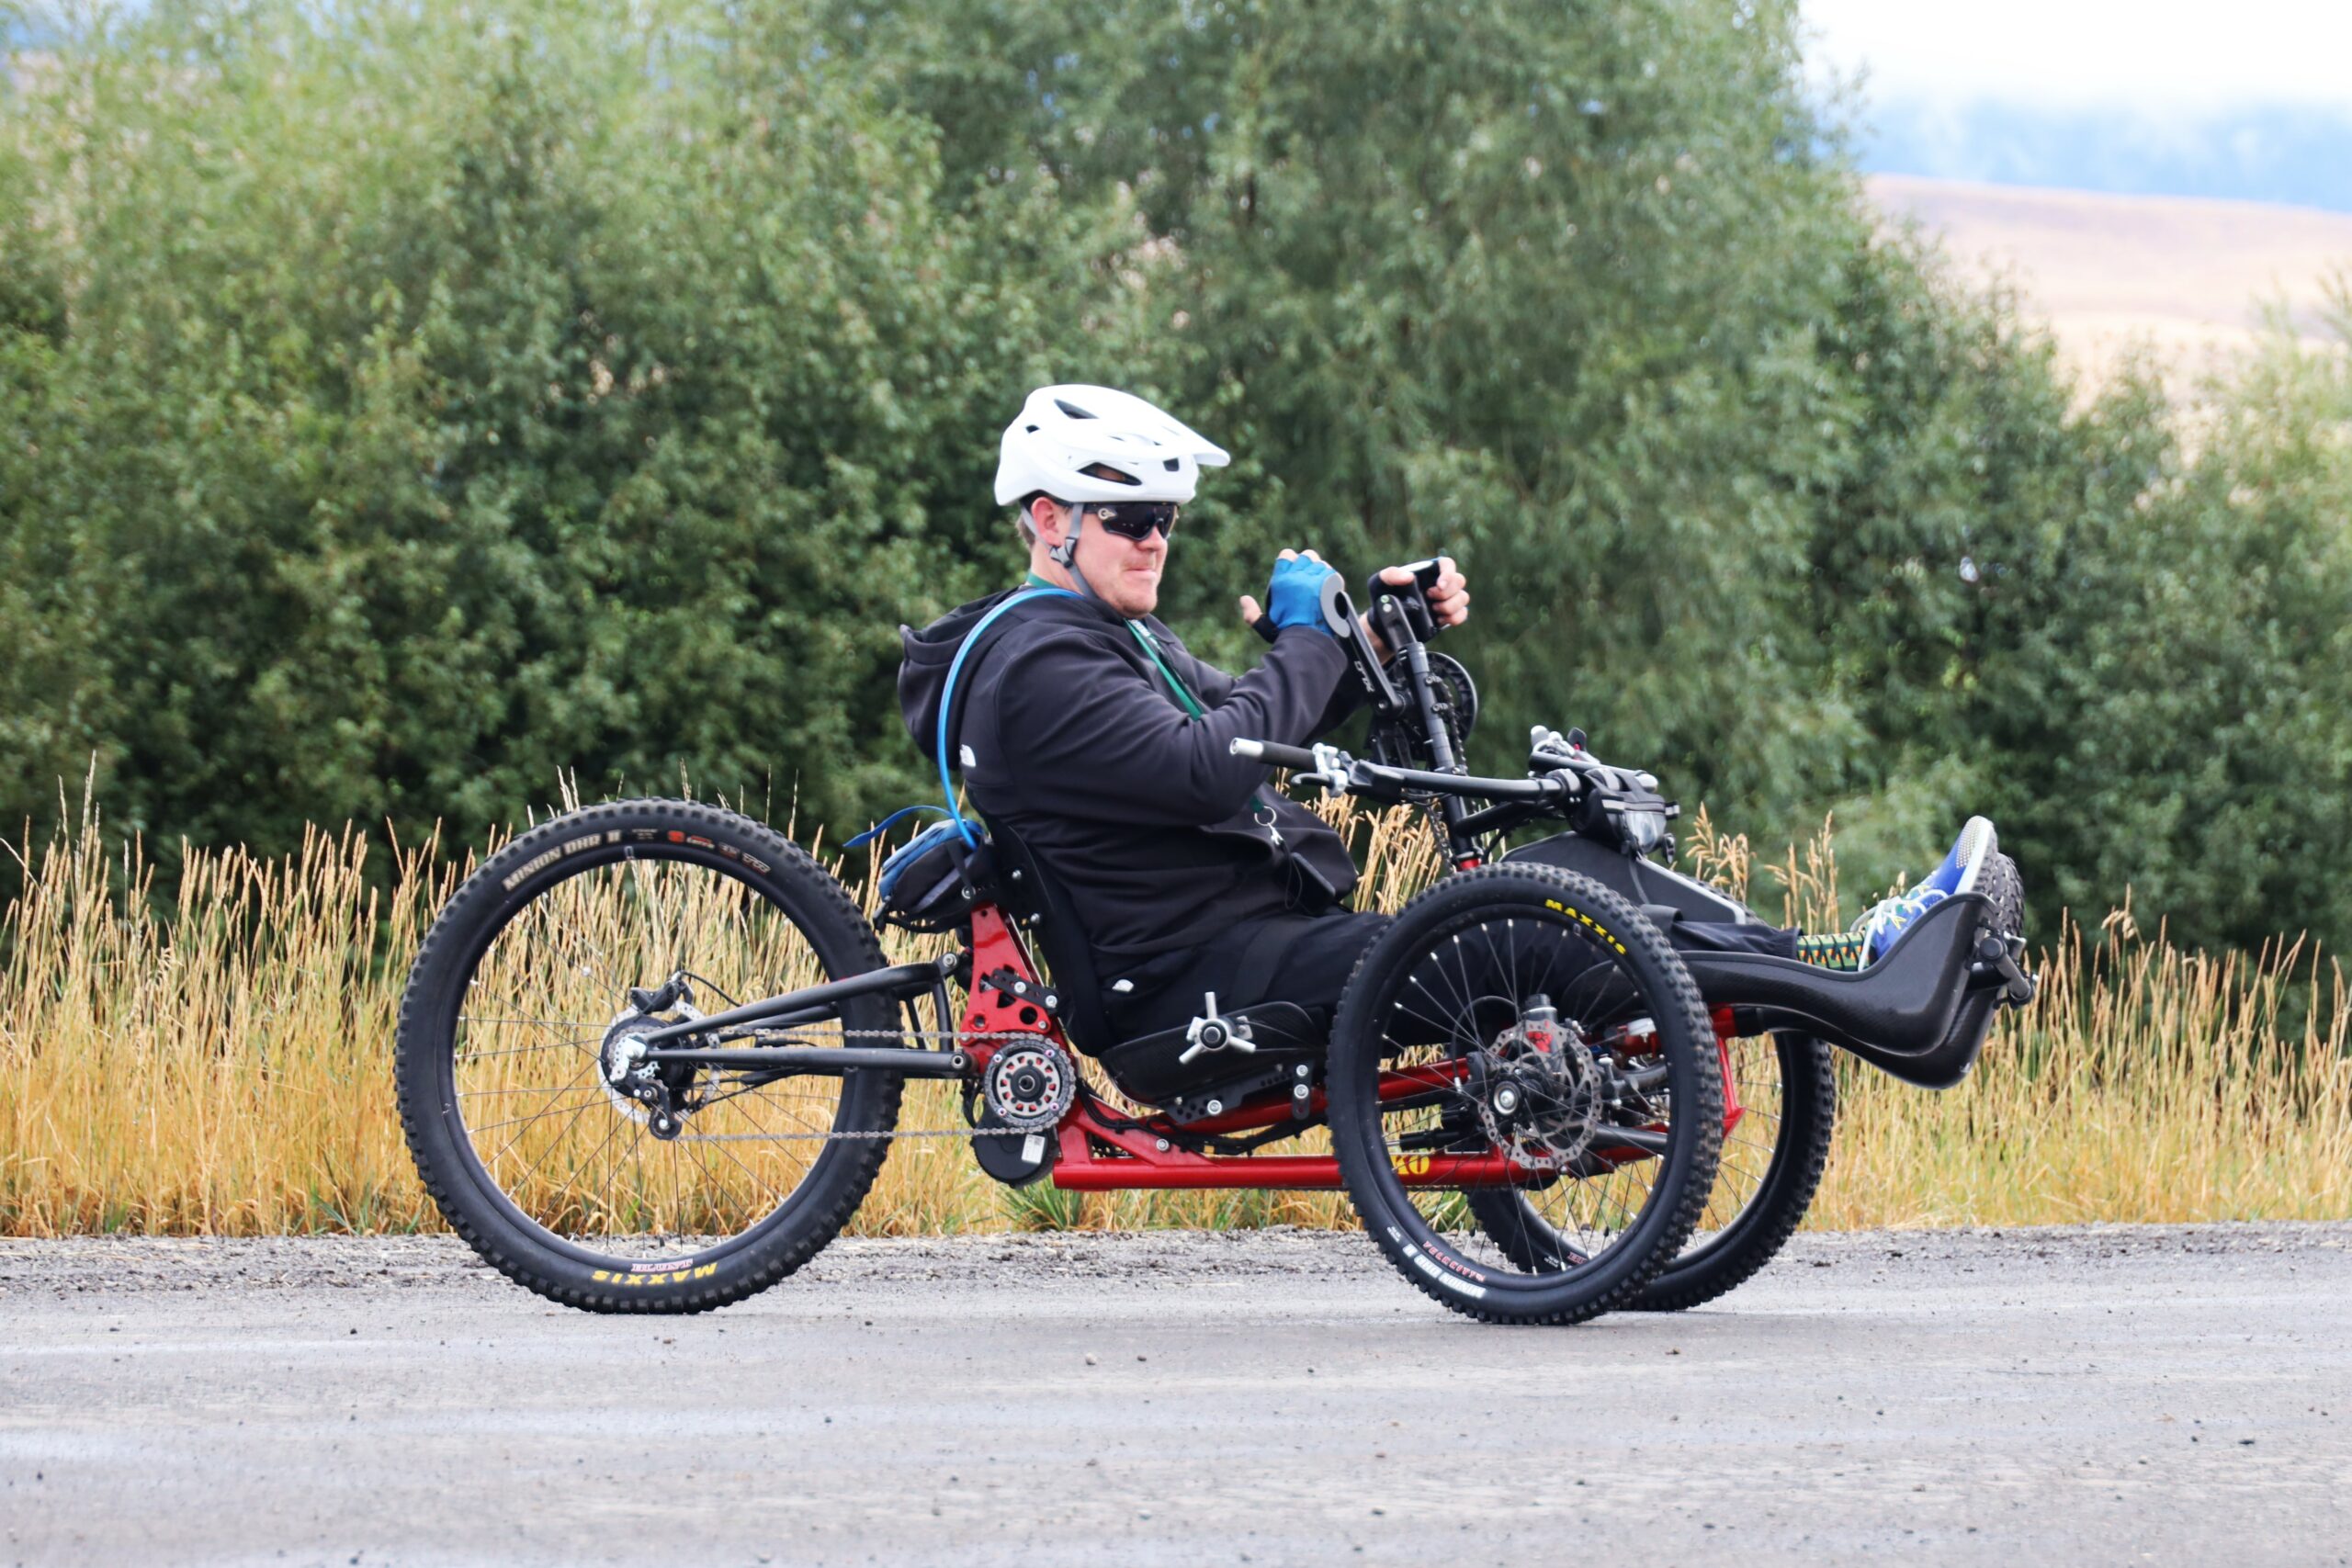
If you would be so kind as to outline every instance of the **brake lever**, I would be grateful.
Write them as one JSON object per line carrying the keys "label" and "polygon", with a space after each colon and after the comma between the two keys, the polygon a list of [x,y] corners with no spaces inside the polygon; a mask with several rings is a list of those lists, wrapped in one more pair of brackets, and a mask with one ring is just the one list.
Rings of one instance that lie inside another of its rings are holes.
{"label": "brake lever", "polygon": [[1328,795],[1348,792],[1355,763],[1349,754],[1336,747],[1317,742],[1310,747],[1315,761],[1312,769],[1293,773],[1293,783],[1317,785]]}

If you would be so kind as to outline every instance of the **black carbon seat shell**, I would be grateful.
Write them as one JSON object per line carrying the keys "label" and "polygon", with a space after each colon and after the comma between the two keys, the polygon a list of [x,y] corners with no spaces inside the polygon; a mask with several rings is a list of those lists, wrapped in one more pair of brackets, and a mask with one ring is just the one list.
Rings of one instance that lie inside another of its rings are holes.
{"label": "black carbon seat shell", "polygon": [[993,818],[987,822],[992,867],[989,889],[997,903],[1016,919],[1046,964],[1058,995],[1058,1018],[1072,1046],[1098,1058],[1116,1041],[1101,1001],[1103,994],[1086,934],[1068,897],[1042,870],[1024,842]]}

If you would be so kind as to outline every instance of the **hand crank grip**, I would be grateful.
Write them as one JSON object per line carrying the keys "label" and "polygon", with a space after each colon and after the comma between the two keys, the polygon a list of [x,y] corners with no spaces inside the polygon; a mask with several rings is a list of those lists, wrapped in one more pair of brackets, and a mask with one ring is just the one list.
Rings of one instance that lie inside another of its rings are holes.
{"label": "hand crank grip", "polygon": [[1237,737],[1230,742],[1228,750],[1231,755],[1265,762],[1272,766],[1289,769],[1312,768],[1316,763],[1315,754],[1310,749]]}
{"label": "hand crank grip", "polygon": [[1365,587],[1368,604],[1375,604],[1383,594],[1396,597],[1416,638],[1426,641],[1441,630],[1429,605],[1428,594],[1442,574],[1442,561],[1435,558],[1403,564],[1413,575],[1410,583],[1388,582],[1379,570],[1368,577]]}
{"label": "hand crank grip", "polygon": [[[1354,613],[1346,596],[1342,581],[1335,570],[1322,580],[1320,593],[1320,609],[1326,626],[1337,637],[1345,639]],[[1277,638],[1278,631],[1270,614],[1261,614],[1251,626],[1261,638],[1270,644]]]}

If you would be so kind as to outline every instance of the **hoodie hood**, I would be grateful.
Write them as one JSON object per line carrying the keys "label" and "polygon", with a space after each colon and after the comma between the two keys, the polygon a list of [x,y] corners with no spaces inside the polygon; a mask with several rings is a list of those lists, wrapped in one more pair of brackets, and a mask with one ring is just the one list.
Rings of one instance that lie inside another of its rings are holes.
{"label": "hoodie hood", "polygon": [[921,629],[901,625],[902,662],[897,686],[903,719],[919,751],[936,764],[933,755],[948,670],[967,636],[986,614],[1017,590],[1008,589],[964,604]]}
{"label": "hoodie hood", "polygon": [[[901,625],[902,662],[897,686],[903,719],[919,752],[935,767],[937,729],[949,670],[969,634],[989,613],[1021,589],[1015,586],[961,605],[921,630]],[[1039,594],[1034,605],[1025,605],[999,621],[989,633],[991,641],[1001,631],[1029,618],[1051,618],[1093,625],[1117,620],[1114,614],[1094,601],[1057,594]],[[968,695],[973,667],[967,666],[962,690]]]}

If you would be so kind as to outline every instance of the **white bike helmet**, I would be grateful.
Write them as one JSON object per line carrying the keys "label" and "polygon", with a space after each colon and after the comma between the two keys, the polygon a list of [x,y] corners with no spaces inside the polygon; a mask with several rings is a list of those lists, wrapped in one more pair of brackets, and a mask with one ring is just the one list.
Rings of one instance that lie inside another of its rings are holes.
{"label": "white bike helmet", "polygon": [[[1190,502],[1195,494],[1200,467],[1222,467],[1230,461],[1227,452],[1147,401],[1125,392],[1091,385],[1057,385],[1035,389],[1003,435],[994,492],[999,504],[1012,505],[1040,492],[1064,502],[1125,501]],[[1109,479],[1085,471],[1095,466],[1105,466],[1125,478]]]}

